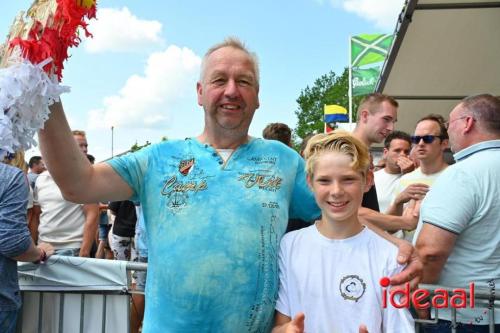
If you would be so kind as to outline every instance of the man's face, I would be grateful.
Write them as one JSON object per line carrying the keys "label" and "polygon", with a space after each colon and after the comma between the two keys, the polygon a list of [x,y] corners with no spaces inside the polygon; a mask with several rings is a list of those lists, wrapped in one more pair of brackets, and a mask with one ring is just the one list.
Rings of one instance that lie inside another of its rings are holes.
{"label": "man's face", "polygon": [[46,168],[44,164],[43,160],[40,160],[40,162],[34,165],[33,164],[32,172],[36,174],[39,174],[46,170]]}
{"label": "man's face", "polygon": [[465,114],[464,110],[460,103],[452,110],[449,116],[448,126],[447,133],[448,131],[450,149],[455,153],[465,148],[465,144],[463,141],[464,136],[461,130],[466,124],[466,120],[467,119],[463,118]]}
{"label": "man's face", "polygon": [[207,129],[214,131],[225,131],[229,130],[238,132],[247,133],[255,111],[259,107],[258,90],[258,85],[255,70],[252,62],[249,56],[244,52],[235,48],[229,47],[224,47],[213,52],[208,58],[206,62],[205,73],[202,81],[197,83],[198,104],[204,108],[206,125]]}
{"label": "man's face", "polygon": [[79,135],[74,135],[74,138],[77,143],[77,144],[81,151],[85,154],[87,154],[88,150],[88,144],[85,136]]}
{"label": "man's face", "polygon": [[440,134],[440,128],[438,123],[432,120],[423,120],[417,124],[415,131],[415,136],[423,136],[428,135],[435,136],[433,143],[424,143],[422,138],[416,145],[415,150],[416,158],[423,163],[436,161],[438,159],[443,159],[443,150],[447,147],[448,141],[446,140],[442,140],[439,138]]}
{"label": "man's face", "polygon": [[367,112],[366,119],[366,125],[367,137],[371,143],[380,143],[386,138],[388,134],[394,130],[394,125],[397,120],[397,108],[388,102],[384,100],[379,106],[375,113]]}
{"label": "man's face", "polygon": [[408,157],[411,149],[411,146],[409,142],[405,140],[395,138],[390,143],[389,148],[384,148],[384,158],[386,162],[386,168],[387,168],[394,173],[398,173],[402,171],[401,170],[397,163],[398,158],[403,156],[404,157]]}

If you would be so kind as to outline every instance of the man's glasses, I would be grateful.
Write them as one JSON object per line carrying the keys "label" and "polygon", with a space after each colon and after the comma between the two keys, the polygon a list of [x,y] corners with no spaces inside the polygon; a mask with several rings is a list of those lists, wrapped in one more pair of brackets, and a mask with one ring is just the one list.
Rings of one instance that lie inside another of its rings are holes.
{"label": "man's glasses", "polygon": [[[450,124],[458,120],[464,119],[469,117],[471,116],[468,115],[464,116],[457,118],[453,120],[449,120],[444,123],[444,127],[447,129],[448,129]],[[472,119],[475,121],[475,120],[473,117]]]}
{"label": "man's glasses", "polygon": [[422,139],[425,144],[429,144],[433,142],[434,142],[435,139],[438,138],[442,140],[443,138],[442,136],[430,135],[424,135],[422,136],[411,136],[411,142],[415,144],[421,143],[420,142]]}

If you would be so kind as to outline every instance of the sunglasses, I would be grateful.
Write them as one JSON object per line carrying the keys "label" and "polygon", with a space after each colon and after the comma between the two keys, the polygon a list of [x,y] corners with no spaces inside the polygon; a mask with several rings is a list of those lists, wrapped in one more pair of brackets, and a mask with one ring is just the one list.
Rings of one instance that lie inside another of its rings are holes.
{"label": "sunglasses", "polygon": [[426,135],[422,136],[411,136],[411,142],[414,144],[419,144],[422,139],[425,144],[429,144],[433,142],[434,142],[435,139],[438,138],[442,140],[443,138],[442,136],[430,135]]}

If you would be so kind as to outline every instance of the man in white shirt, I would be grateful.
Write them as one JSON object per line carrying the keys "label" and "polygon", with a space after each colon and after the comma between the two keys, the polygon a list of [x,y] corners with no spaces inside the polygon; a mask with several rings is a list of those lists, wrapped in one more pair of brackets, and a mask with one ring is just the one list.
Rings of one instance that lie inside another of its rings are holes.
{"label": "man in white shirt", "polygon": [[408,158],[411,148],[411,138],[409,134],[401,131],[392,131],[387,137],[384,142],[383,158],[385,162],[385,166],[383,169],[379,170],[374,173],[374,179],[376,188],[380,211],[385,212],[391,203],[393,192],[399,180],[403,174],[413,171],[414,167],[413,162]]}
{"label": "man in white shirt", "polygon": [[[413,207],[417,212],[422,201],[429,189],[436,179],[448,165],[444,158],[444,152],[448,145],[448,135],[444,123],[443,116],[431,114],[419,120],[415,130],[415,134],[411,137],[412,141],[416,146],[415,151],[416,157],[420,162],[420,167],[412,172],[405,175],[400,178],[399,183],[394,192],[393,201],[387,212],[394,215],[402,215],[405,207]],[[415,228],[404,230],[404,238],[409,241],[412,241]]]}

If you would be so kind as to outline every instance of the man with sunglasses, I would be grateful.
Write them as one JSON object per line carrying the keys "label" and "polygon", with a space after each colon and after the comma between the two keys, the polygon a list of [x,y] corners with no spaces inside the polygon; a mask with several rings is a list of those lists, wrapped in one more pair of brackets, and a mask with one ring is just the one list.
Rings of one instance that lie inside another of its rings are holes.
{"label": "man with sunglasses", "polygon": [[[500,208],[498,200],[500,189],[500,99],[488,94],[483,94],[466,98],[456,106],[450,114],[448,124],[448,130],[450,145],[457,163],[447,168],[434,184],[422,205],[421,216],[416,235],[416,245],[420,255],[424,262],[424,282],[459,288],[467,286],[473,281],[476,288],[485,287],[489,288],[492,296],[500,281]],[[451,332],[451,327],[455,325],[457,333],[472,332],[493,332],[489,329],[490,311],[476,303],[476,308],[457,308],[457,323],[452,325],[451,309],[439,309],[439,324],[426,328],[425,332]],[[500,333],[500,310],[495,308],[494,313],[495,322],[494,331]],[[493,301],[488,306],[493,309]]]}
{"label": "man with sunglasses", "polygon": [[[415,146],[415,155],[420,163],[419,168],[401,177],[397,186],[393,194],[393,201],[386,213],[396,215],[404,215],[404,208],[418,211],[420,206],[421,200],[424,198],[430,187],[448,165],[444,158],[444,152],[448,145],[448,135],[444,123],[444,119],[438,115],[431,114],[421,118],[418,122],[414,134],[411,138],[412,142]],[[403,230],[404,238],[409,241],[412,241],[414,233],[414,228]]]}

